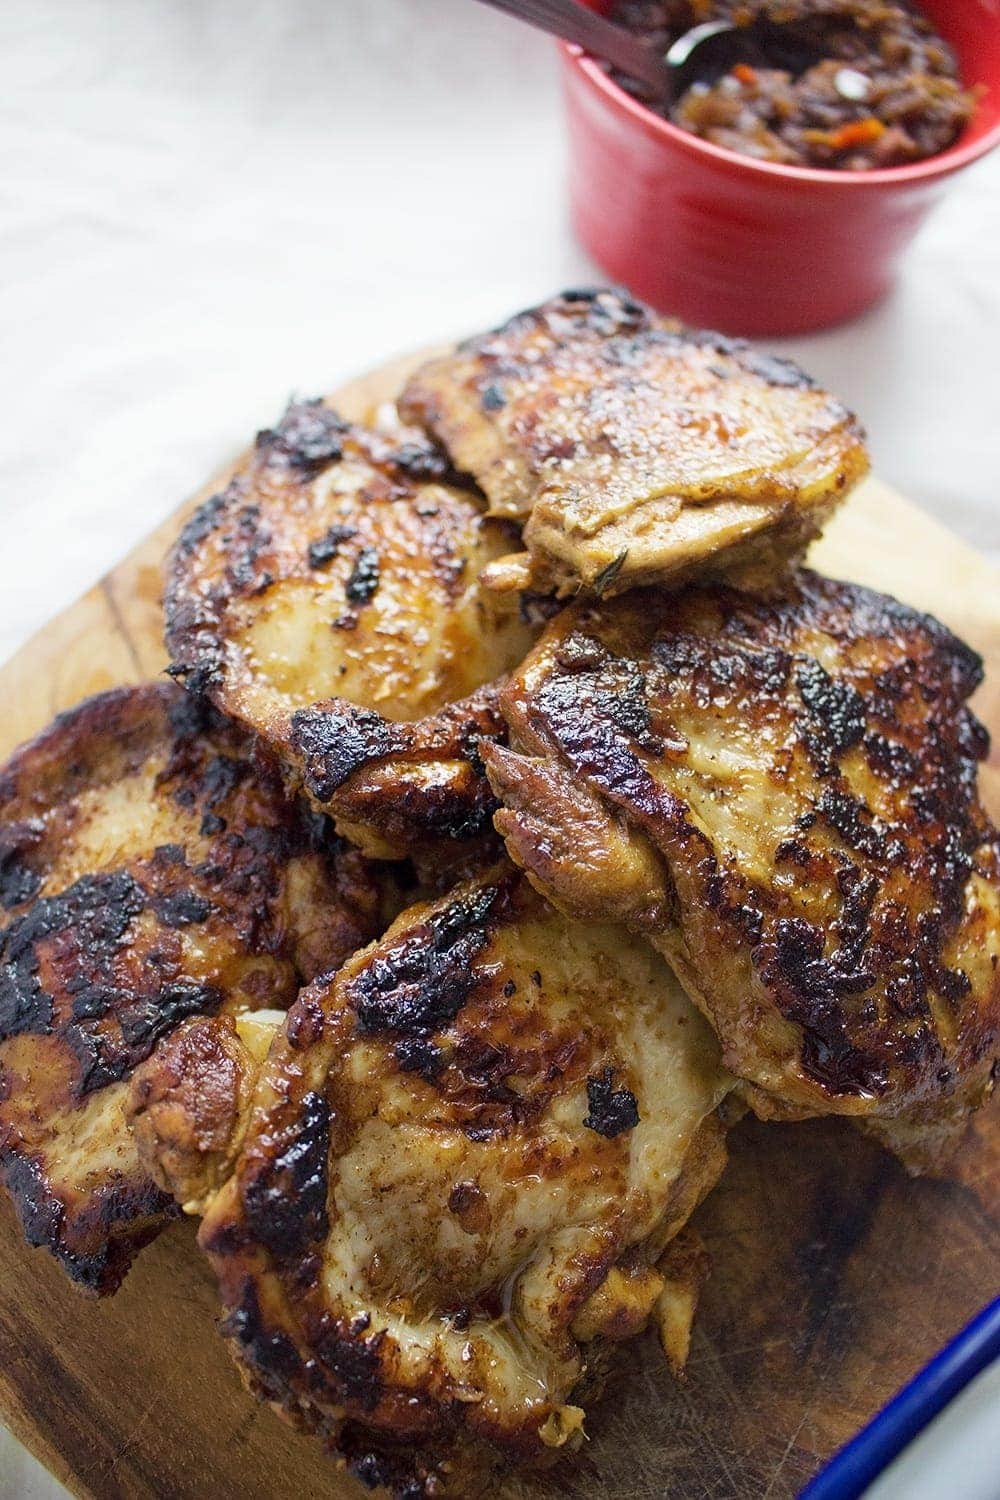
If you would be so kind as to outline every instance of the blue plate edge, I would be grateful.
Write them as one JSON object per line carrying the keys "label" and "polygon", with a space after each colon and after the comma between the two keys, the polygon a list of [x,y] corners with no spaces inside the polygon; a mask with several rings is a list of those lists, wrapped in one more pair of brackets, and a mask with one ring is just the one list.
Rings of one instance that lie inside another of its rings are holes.
{"label": "blue plate edge", "polygon": [[849,1441],[801,1491],[798,1500],[857,1500],[901,1452],[970,1382],[1000,1356],[1000,1296],[984,1308],[889,1401],[854,1438]]}

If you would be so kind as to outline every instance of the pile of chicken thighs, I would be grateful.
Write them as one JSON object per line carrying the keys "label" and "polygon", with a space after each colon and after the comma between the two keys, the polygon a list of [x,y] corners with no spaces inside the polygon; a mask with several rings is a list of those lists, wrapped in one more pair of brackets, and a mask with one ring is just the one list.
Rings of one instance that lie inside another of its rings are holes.
{"label": "pile of chicken thighs", "polygon": [[359,1480],[403,1500],[482,1493],[505,1467],[542,1465],[575,1448],[620,1343],[652,1325],[679,1371],[707,1258],[688,1220],[725,1168],[727,1128],[748,1108],[767,1120],[845,1114],[919,1172],[940,1168],[990,1089],[1000,1027],[998,838],[976,791],[988,739],[966,704],[982,675],[978,657],[932,617],[802,567],[803,551],[868,467],[862,431],[850,413],[791,364],[660,318],[611,289],[561,295],[421,368],[370,429],[348,424],[324,401],[298,402],[183,529],[167,564],[164,604],[173,682],[115,689],[61,716],[0,771],[0,1168],[30,1244],[46,1246],[86,1289],[114,1292],[136,1251],[181,1209],[201,1217],[199,1243],[219,1278],[223,1332],[251,1389],[322,1439]]}

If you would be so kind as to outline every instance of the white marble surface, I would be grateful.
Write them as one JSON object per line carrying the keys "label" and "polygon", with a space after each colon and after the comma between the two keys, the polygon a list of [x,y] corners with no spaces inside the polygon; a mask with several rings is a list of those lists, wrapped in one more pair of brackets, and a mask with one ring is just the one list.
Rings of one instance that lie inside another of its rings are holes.
{"label": "white marble surface", "polygon": [[[0,182],[0,336],[6,419],[0,437],[0,655],[5,656],[95,579],[259,426],[275,418],[290,392],[316,393],[396,351],[484,325],[560,286],[596,276],[566,230],[561,115],[551,47],[469,0],[48,0],[5,0],[0,12],[2,178]],[[865,416],[880,472],[985,549],[1000,553],[997,337],[1000,327],[1000,152],[959,181],[913,251],[897,294],[855,326],[784,345]],[[57,1491],[0,1436],[0,1500],[46,1500]]]}

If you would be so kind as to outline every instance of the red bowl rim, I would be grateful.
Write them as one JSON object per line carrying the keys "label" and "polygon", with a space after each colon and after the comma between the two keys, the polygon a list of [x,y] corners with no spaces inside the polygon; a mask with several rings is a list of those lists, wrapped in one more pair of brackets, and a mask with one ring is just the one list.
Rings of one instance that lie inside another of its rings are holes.
{"label": "red bowl rim", "polygon": [[705,158],[731,171],[744,171],[766,179],[829,185],[833,187],[873,188],[931,181],[957,171],[984,155],[1000,143],[1000,118],[982,135],[970,141],[959,140],[944,151],[926,159],[896,167],[864,171],[802,167],[760,160],[715,145],[675,125],[646,107],[621,88],[595,60],[576,44],[558,43],[567,63],[616,108],[628,115],[653,138],[658,138],[697,158]]}

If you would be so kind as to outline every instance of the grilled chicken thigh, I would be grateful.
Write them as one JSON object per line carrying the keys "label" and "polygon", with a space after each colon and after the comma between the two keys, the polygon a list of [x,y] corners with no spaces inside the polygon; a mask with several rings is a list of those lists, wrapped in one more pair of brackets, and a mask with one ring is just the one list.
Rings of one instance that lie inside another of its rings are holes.
{"label": "grilled chicken thigh", "polygon": [[504,805],[496,820],[512,856],[558,907],[582,919],[622,920],[661,949],[721,1037],[725,1064],[743,1079],[759,1113],[792,1116],[832,1111],[861,1117],[916,1169],[938,1160],[989,1089],[1000,1023],[1000,876],[997,835],[977,797],[977,763],[987,748],[985,733],[965,705],[981,674],[979,659],[939,623],[868,590],[799,571],[769,595],[705,584],[673,595],[643,590],[603,604],[577,603],[555,620],[502,696],[513,748],[487,751],[489,778]]}
{"label": "grilled chicken thigh", "polygon": [[291,406],[277,429],[260,434],[253,457],[226,489],[203,505],[183,531],[169,565],[166,599],[167,641],[177,675],[262,737],[317,808],[332,814],[340,831],[374,856],[453,859],[490,831],[491,798],[475,752],[479,739],[501,732],[492,682],[521,659],[533,636],[514,604],[479,587],[478,574],[511,546],[503,525],[487,520],[475,495],[456,486],[444,456],[425,441],[407,442],[350,427],[320,401]]}
{"label": "grilled chicken thigh", "polygon": [[30,1242],[53,1250],[73,1278],[95,1292],[114,1291],[137,1248],[153,1236],[174,1206],[141,1167],[124,1114],[130,1075],[164,1037],[190,1015],[289,1006],[301,983],[335,966],[380,930],[381,891],[363,857],[323,832],[324,819],[287,800],[277,780],[253,766],[243,737],[176,687],[152,685],[102,694],[59,718],[0,770],[0,897],[6,918],[0,936],[0,1167]]}
{"label": "grilled chicken thigh", "polygon": [[[248,1111],[244,1083],[257,1069],[248,1047],[221,1021],[192,1021],[150,1060],[133,1090],[136,1124],[146,1150],[182,1195],[195,1188],[209,1204],[199,1237],[219,1276],[229,1338],[251,1385],[284,1412],[332,1440],[360,1478],[406,1496],[480,1493],[481,1475],[497,1460],[538,1463],[580,1439],[586,1392],[597,1386],[606,1350],[656,1319],[675,1362],[683,1361],[697,1271],[690,1244],[673,1241],[724,1165],[723,1127],[717,1111],[733,1082],[720,1066],[716,1039],[651,946],[606,923],[573,924],[543,901],[520,874],[504,866],[403,914],[379,942],[303,992],[273,1044]],[[205,1059],[218,1043],[221,1108],[205,1113]],[[235,1169],[214,1197],[209,1183],[236,1143]],[[207,1152],[174,1151],[186,1115],[186,1141],[210,1141]]]}
{"label": "grilled chicken thigh", "polygon": [[682,328],[612,290],[565,293],[425,366],[409,381],[400,404],[405,416],[424,425],[483,487],[494,515],[522,522],[525,553],[489,565],[484,578],[494,586],[571,594],[583,589],[606,596],[643,584],[725,574],[752,564],[759,575],[773,575],[810,540],[869,465],[860,428],[851,414],[789,362],[761,354],[740,342]]}

